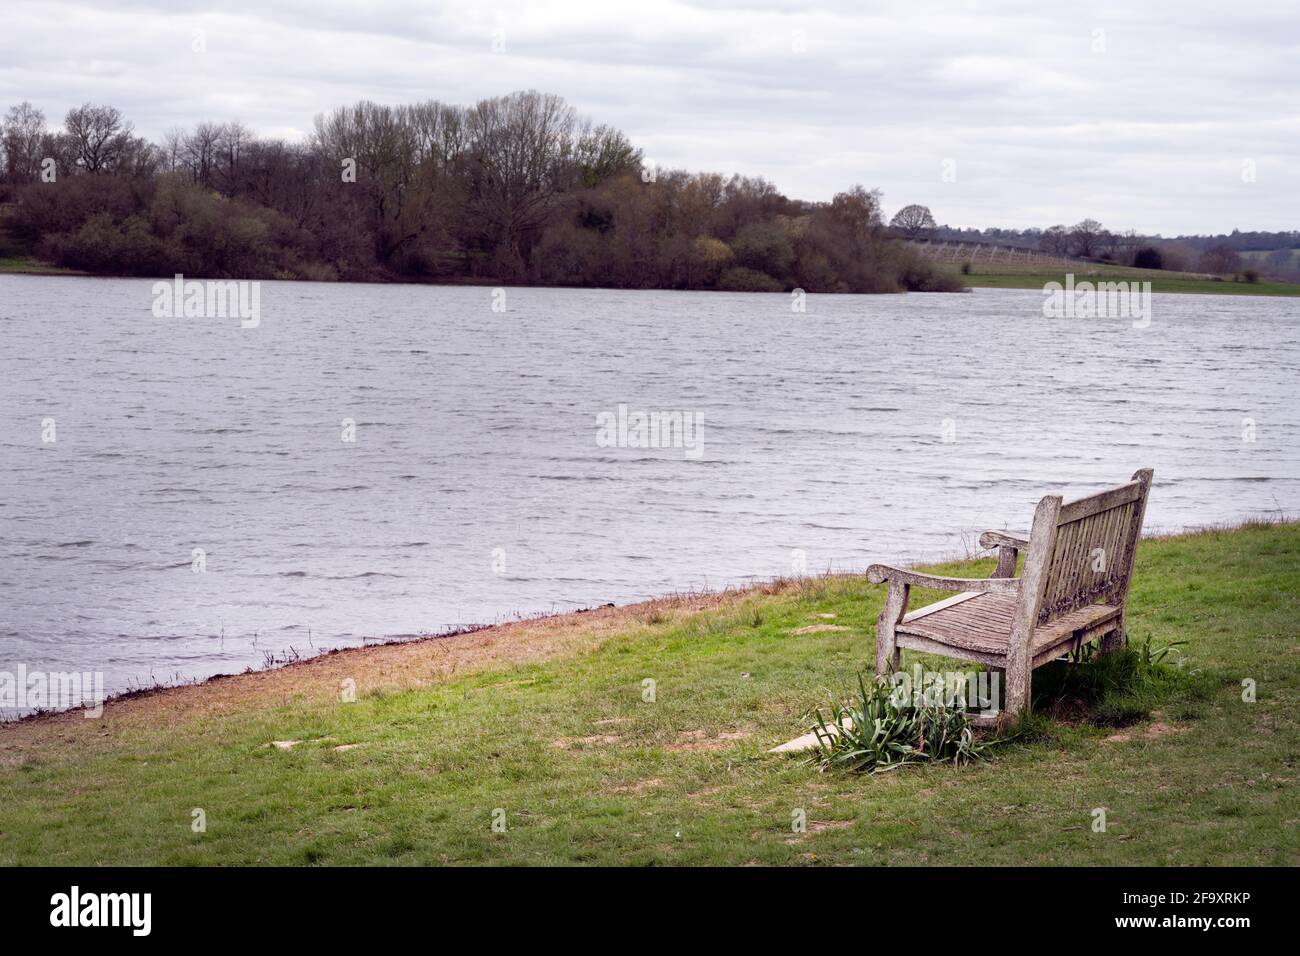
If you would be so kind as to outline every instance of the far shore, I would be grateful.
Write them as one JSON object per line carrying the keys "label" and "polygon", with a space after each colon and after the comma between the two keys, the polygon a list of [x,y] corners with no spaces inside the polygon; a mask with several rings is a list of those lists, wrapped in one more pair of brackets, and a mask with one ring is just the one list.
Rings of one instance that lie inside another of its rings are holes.
{"label": "far shore", "polygon": [[[1251,295],[1273,297],[1300,297],[1300,284],[1268,280],[1248,282],[1122,267],[1110,268],[1099,266],[1076,272],[1076,278],[1092,281],[1151,281],[1153,293],[1166,294]],[[974,288],[1041,289],[1048,282],[1062,282],[1066,273],[1049,271],[1006,273],[975,271],[958,276],[968,292]],[[0,274],[118,279],[164,280],[172,277],[144,277],[94,273],[71,269],[30,257],[0,258]],[[425,281],[404,279],[347,280],[382,285],[502,287],[512,288],[541,286],[488,278],[451,278]],[[664,289],[631,289],[619,287],[567,286],[544,286],[548,288],[607,289],[611,291],[685,291]],[[327,281],[307,279],[292,279],[287,281]],[[187,278],[204,279],[203,275],[192,275]],[[768,294],[788,295],[788,291]],[[842,293],[816,293],[835,296]],[[718,290],[684,290],[689,291],[722,291]]]}

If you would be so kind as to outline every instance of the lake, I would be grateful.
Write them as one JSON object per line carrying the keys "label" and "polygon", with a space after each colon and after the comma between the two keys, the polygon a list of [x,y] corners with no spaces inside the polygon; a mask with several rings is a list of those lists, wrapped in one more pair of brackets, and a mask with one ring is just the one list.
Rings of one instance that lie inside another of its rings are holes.
{"label": "lake", "polygon": [[[222,318],[156,318],[152,281],[0,275],[0,517],[0,670],[102,670],[108,692],[203,677],[367,641],[803,572],[862,570],[868,563],[959,555],[983,528],[1024,528],[1043,493],[1081,494],[1124,481],[1141,465],[1156,468],[1146,528],[1151,532],[1297,510],[1300,501],[1300,300],[1242,296],[1155,296],[1149,328],[1121,319],[1045,319],[1040,291],[982,290],[960,295],[809,296],[803,314],[783,295],[261,282],[258,326]],[[637,448],[639,414],[667,413],[665,447]]]}

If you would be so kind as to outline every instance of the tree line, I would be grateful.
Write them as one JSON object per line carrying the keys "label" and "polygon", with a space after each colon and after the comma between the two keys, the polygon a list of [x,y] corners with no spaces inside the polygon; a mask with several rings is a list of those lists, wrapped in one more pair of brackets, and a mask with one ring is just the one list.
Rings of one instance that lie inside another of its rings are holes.
{"label": "tree line", "polygon": [[878,192],[854,185],[825,203],[789,199],[763,178],[653,168],[620,130],[591,122],[556,95],[524,91],[463,106],[432,101],[395,107],[364,101],[317,116],[312,134],[301,143],[260,136],[239,122],[204,122],[149,142],[116,107],[88,104],[67,111],[62,127],[50,128],[42,112],[27,102],[7,110],[0,137],[0,254],[33,256],[91,273],[150,276],[184,274],[211,277],[494,282],[603,287],[842,292],[955,289],[960,282],[888,234]]}

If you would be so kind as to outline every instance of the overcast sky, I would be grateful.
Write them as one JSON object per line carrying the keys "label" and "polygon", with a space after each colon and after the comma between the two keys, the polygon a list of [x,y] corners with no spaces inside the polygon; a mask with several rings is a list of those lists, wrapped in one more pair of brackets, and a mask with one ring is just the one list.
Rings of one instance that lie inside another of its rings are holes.
{"label": "overcast sky", "polygon": [[527,87],[560,94],[593,119],[620,127],[658,165],[764,175],[791,197],[821,200],[855,182],[882,189],[887,213],[910,201],[928,204],[939,221],[955,225],[1047,226],[1093,216],[1112,229],[1174,234],[1300,227],[1300,10],[1293,2],[966,2],[793,3],[771,0],[446,3],[393,0],[227,0],[220,4],[173,0],[54,3],[0,0],[0,107],[29,99],[57,123],[69,106],[88,100],[118,106],[145,136],[205,119],[239,119],[263,134],[303,137],[320,111],[363,98],[392,103],[432,99],[462,103]]}

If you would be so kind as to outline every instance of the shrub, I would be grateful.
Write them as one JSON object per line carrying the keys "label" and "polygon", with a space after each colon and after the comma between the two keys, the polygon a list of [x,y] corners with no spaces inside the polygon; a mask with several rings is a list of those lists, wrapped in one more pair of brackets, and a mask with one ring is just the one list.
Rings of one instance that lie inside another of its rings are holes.
{"label": "shrub", "polygon": [[578,286],[597,284],[603,276],[602,261],[604,257],[604,248],[598,232],[566,223],[561,223],[547,230],[535,250],[534,267],[538,280],[547,284]]}
{"label": "shrub", "polygon": [[832,700],[829,721],[820,710],[815,712],[813,730],[819,741],[812,760],[824,770],[838,769],[874,773],[887,772],[906,765],[928,761],[961,764],[983,758],[988,744],[976,743],[969,719],[964,710],[929,704],[914,706],[911,700],[900,700],[889,679],[874,677],[869,687],[859,673],[859,697],[843,704]]}
{"label": "shrub", "polygon": [[1034,707],[1059,716],[1078,719],[1098,726],[1123,726],[1145,718],[1153,708],[1178,693],[1195,698],[1207,693],[1207,678],[1200,674],[1170,665],[1167,660],[1181,641],[1154,649],[1149,638],[1140,645],[1130,645],[1109,654],[1100,654],[1095,644],[1086,645],[1066,660],[1052,662],[1035,671],[1033,687]]}
{"label": "shrub", "polygon": [[707,287],[716,284],[721,272],[733,262],[734,256],[729,246],[721,240],[706,236],[700,236],[694,240],[689,257],[692,283],[694,287],[703,286]]}
{"label": "shrub", "polygon": [[784,277],[789,274],[795,257],[794,248],[789,237],[778,223],[749,223],[740,228],[730,245],[736,261],[740,266],[773,276]]}
{"label": "shrub", "polygon": [[101,213],[91,217],[76,231],[47,235],[38,247],[43,256],[62,266],[90,272],[110,272],[126,275],[160,275],[168,271],[168,260],[162,244],[151,234],[148,223],[141,216],[131,216],[121,223],[115,223],[109,214]]}
{"label": "shrub", "polygon": [[135,182],[116,176],[68,176],[59,179],[56,184],[32,183],[20,188],[7,222],[8,231],[18,240],[32,247],[42,239],[58,233],[74,234],[93,217],[103,215],[113,222],[120,222],[142,208],[148,188],[137,189]]}
{"label": "shrub", "polygon": [[906,247],[901,247],[898,257],[897,267],[899,284],[908,291],[923,292],[954,292],[963,290],[963,284],[955,274],[918,253]]}
{"label": "shrub", "polygon": [[724,291],[763,292],[779,292],[784,290],[784,286],[781,282],[767,274],[753,269],[742,267],[735,267],[724,270],[718,279],[717,288]]}
{"label": "shrub", "polygon": [[794,268],[796,285],[810,292],[845,292],[846,287],[834,270],[825,254],[813,248],[801,248],[799,255]]}
{"label": "shrub", "polygon": [[1164,257],[1158,248],[1151,246],[1144,246],[1135,252],[1133,260],[1133,267],[1158,270],[1164,268]]}

